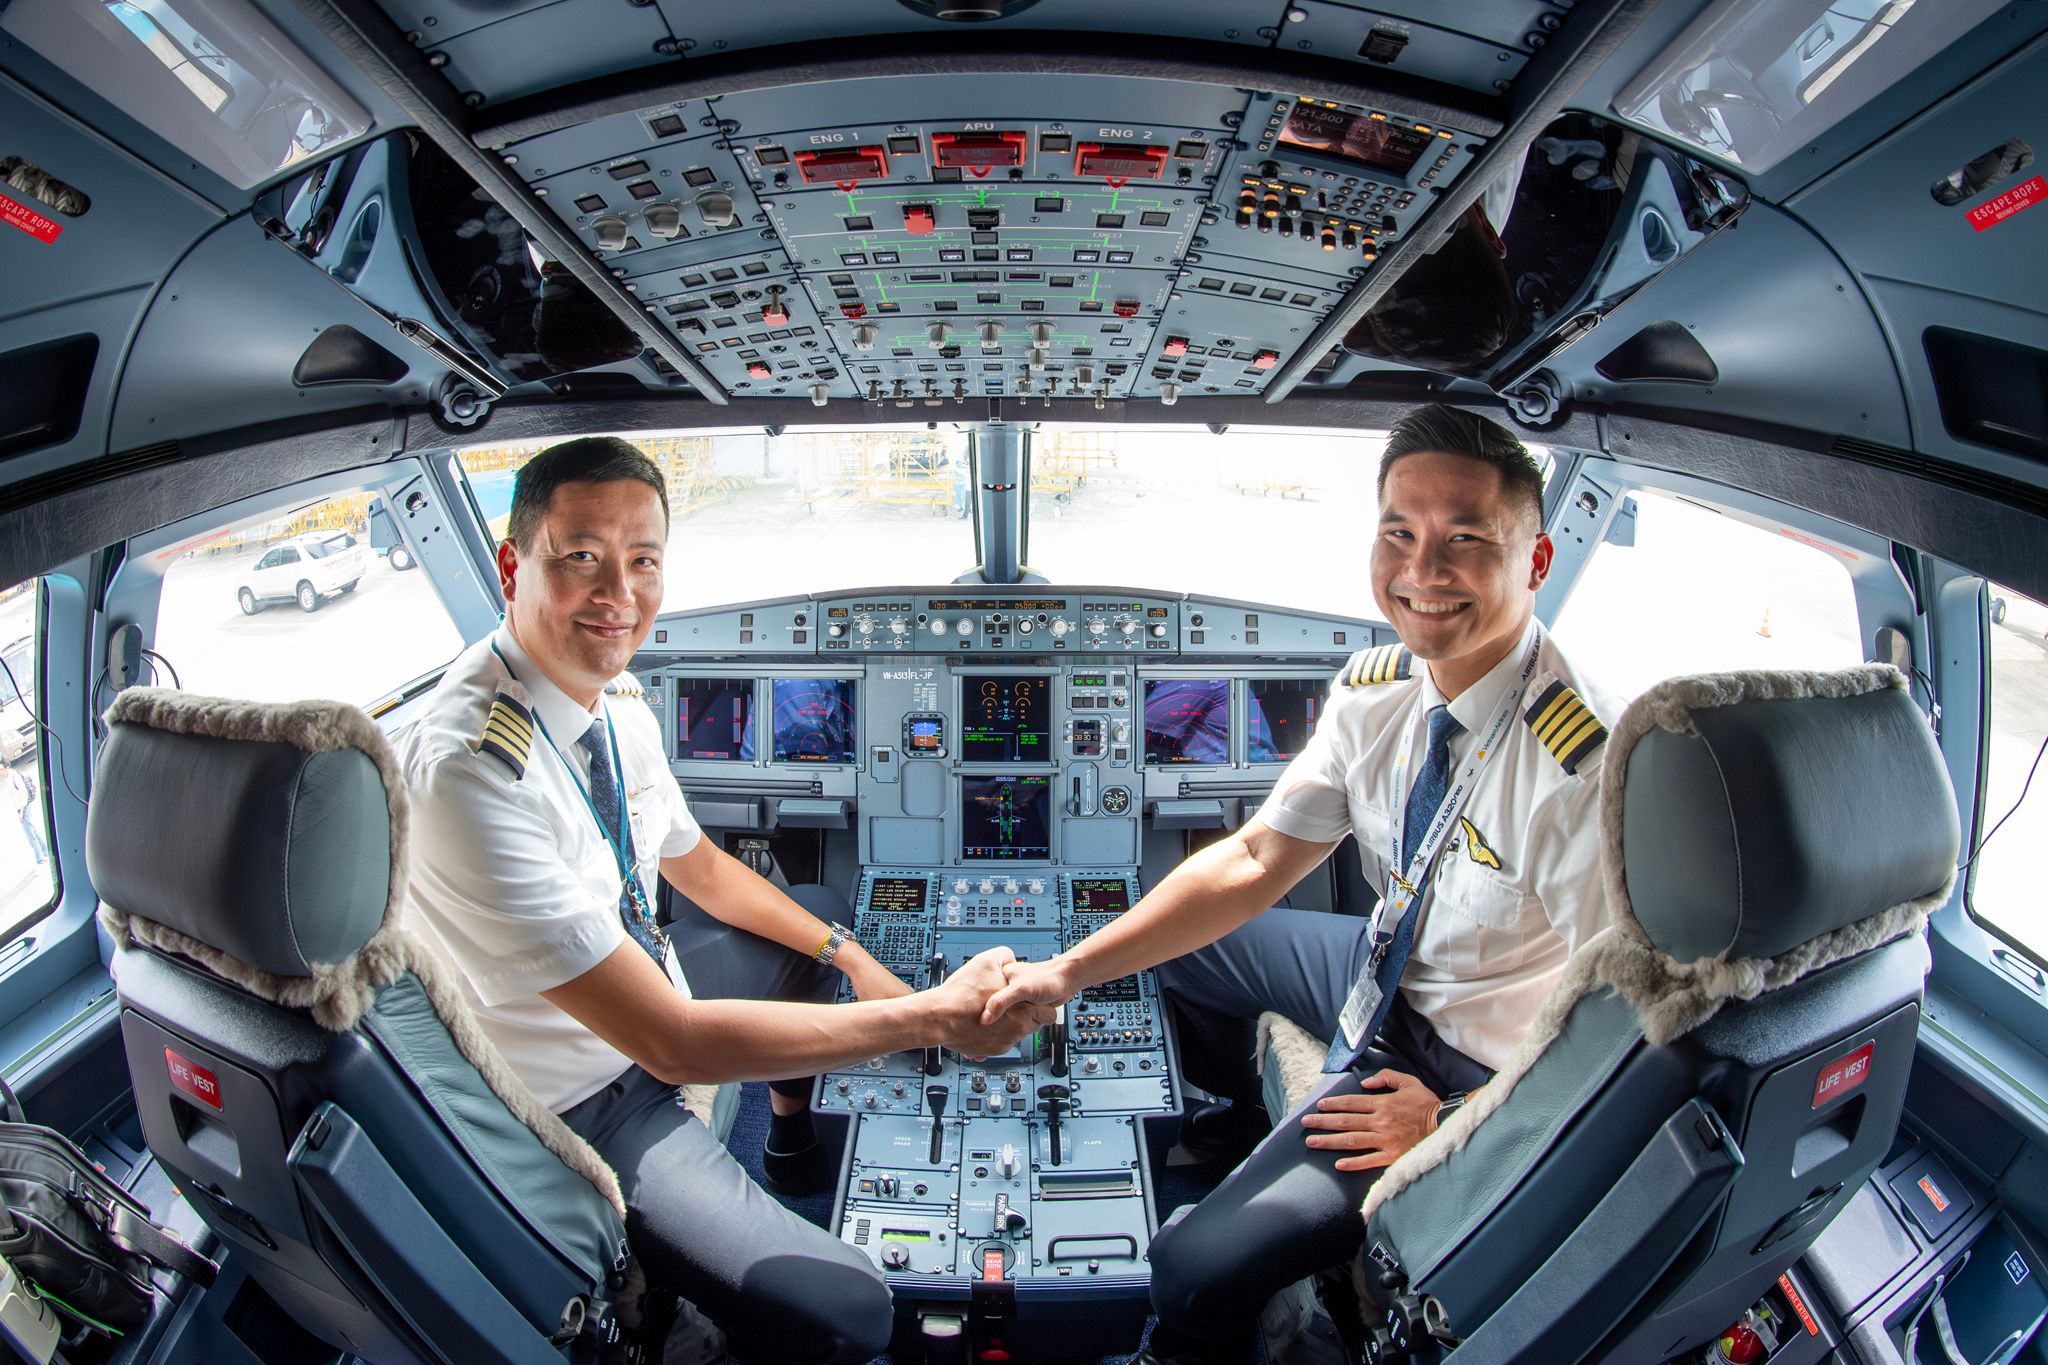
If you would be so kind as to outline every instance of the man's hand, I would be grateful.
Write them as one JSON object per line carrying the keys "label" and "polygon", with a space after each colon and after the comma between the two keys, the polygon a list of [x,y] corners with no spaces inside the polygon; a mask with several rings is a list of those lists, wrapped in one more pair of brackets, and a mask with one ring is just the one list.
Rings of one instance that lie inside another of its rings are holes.
{"label": "man's hand", "polygon": [[891,970],[870,959],[857,965],[850,965],[845,973],[857,999],[864,1001],[882,1000],[911,994],[913,989]]}
{"label": "man's hand", "polygon": [[988,998],[980,1020],[985,1024],[992,1024],[1019,1007],[1037,1006],[1034,1016],[1044,1021],[1051,1019],[1051,1009],[1072,997],[1075,993],[1059,956],[1042,963],[1012,961],[1005,969],[1007,981]]}
{"label": "man's hand", "polygon": [[1335,1164],[1340,1171],[1359,1171],[1387,1167],[1435,1130],[1435,1112],[1442,1100],[1414,1076],[1384,1069],[1362,1082],[1366,1093],[1328,1096],[1318,1101],[1316,1111],[1302,1115],[1301,1124],[1312,1131],[1305,1141],[1308,1147],[1364,1154],[1340,1157]]}
{"label": "man's hand", "polygon": [[940,1010],[940,1043],[975,1061],[1006,1050],[1051,1018],[1050,1011],[1022,1007],[1004,1017],[989,1017],[983,1008],[991,995],[1003,986],[1005,968],[1016,963],[1013,951],[1006,947],[997,947],[976,955],[929,993]]}

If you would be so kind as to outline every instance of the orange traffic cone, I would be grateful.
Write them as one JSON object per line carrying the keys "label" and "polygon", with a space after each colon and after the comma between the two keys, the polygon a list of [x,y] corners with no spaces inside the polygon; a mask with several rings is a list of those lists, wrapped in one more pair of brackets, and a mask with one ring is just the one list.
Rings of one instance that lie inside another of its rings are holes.
{"label": "orange traffic cone", "polygon": [[1770,626],[1770,610],[1767,606],[1764,612],[1763,619],[1756,633],[1761,637],[1770,638],[1772,633]]}

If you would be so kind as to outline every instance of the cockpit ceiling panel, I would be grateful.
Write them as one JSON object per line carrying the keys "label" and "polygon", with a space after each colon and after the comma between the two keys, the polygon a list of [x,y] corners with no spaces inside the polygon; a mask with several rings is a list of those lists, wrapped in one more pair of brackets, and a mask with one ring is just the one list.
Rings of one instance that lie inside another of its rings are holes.
{"label": "cockpit ceiling panel", "polygon": [[[1480,137],[1380,110],[1200,83],[1147,79],[1110,82],[1005,75],[904,81],[849,80],[649,106],[536,135],[504,148],[513,169],[659,321],[735,394],[912,401],[985,396],[1160,397],[1167,393],[1258,393],[1356,281],[1484,144]],[[1033,117],[1067,83],[1070,118]]]}
{"label": "cockpit ceiling panel", "polygon": [[1533,3],[1501,3],[1452,7],[1409,0],[1389,0],[1365,8],[1322,0],[1305,0],[1289,8],[1303,17],[1286,25],[1277,46],[1370,65],[1490,94],[1505,91],[1536,49],[1544,45],[1566,11],[1556,6]]}
{"label": "cockpit ceiling panel", "polygon": [[[438,28],[407,29],[419,33],[430,60],[442,60],[442,73],[459,93],[477,103],[497,102],[563,85],[674,60],[659,49],[673,40],[657,9],[620,0],[559,0],[451,37],[441,37]],[[419,22],[437,17],[428,13]]]}

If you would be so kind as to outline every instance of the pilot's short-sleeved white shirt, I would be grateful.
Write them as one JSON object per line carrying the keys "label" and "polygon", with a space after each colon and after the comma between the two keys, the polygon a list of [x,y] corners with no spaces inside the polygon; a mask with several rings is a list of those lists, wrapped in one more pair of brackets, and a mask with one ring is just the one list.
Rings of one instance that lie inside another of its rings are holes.
{"label": "pilot's short-sleeved white shirt", "polygon": [[[541,995],[593,968],[628,939],[619,909],[622,880],[616,857],[587,801],[588,757],[578,740],[600,714],[609,714],[617,740],[624,793],[640,877],[651,904],[659,884],[661,859],[688,853],[702,836],[668,767],[658,723],[640,698],[606,695],[594,713],[554,686],[504,626],[471,647],[451,665],[421,713],[396,736],[412,804],[410,916],[456,968],[469,1002],[494,1045],[543,1103],[559,1113],[595,1093],[631,1066],[631,1060]],[[538,721],[522,771],[478,745],[503,683]],[[689,992],[672,950],[664,965],[679,992]]]}
{"label": "pilot's short-sleeved white shirt", "polygon": [[[1456,825],[1437,858],[1400,990],[1445,1042],[1492,1070],[1503,1066],[1562,973],[1568,954],[1609,922],[1599,871],[1599,751],[1586,757],[1568,774],[1522,715],[1554,680],[1573,688],[1597,716],[1611,723],[1620,709],[1599,689],[1590,689],[1547,636],[1502,744],[1483,769],[1461,813],[1471,829]],[[1401,747],[1413,736],[1403,779],[1411,783],[1425,758],[1428,723],[1410,721],[1445,700],[1418,659],[1409,678],[1348,688],[1340,674],[1310,741],[1282,773],[1259,817],[1281,833],[1320,843],[1356,835],[1365,878],[1383,891],[1389,884],[1392,838],[1409,794],[1389,789]],[[1450,741],[1451,773],[1459,772],[1507,691],[1518,684],[1528,633],[1498,665],[1448,706],[1464,730]]]}

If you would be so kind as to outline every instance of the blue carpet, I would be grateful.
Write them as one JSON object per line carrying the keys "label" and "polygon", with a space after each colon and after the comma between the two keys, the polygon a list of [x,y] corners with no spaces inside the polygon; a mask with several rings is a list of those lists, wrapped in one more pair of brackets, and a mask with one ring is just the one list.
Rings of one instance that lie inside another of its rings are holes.
{"label": "blue carpet", "polygon": [[[761,1083],[746,1083],[727,1145],[736,1158],[758,1182],[762,1176],[761,1151],[768,1127],[769,1113],[767,1085]],[[1191,1167],[1168,1167],[1155,1203],[1162,1220],[1183,1203],[1197,1202],[1215,1187],[1221,1172]],[[829,1228],[833,1194],[827,1193],[800,1198],[777,1197],[787,1208],[816,1225]],[[1100,1357],[1095,1365],[1127,1365],[1135,1358],[1130,1355]],[[870,1365],[904,1365],[885,1355]],[[1256,1361],[1246,1365],[1262,1365],[1263,1350]],[[1148,1318],[1146,1332],[1148,1337],[1153,1323]]]}

